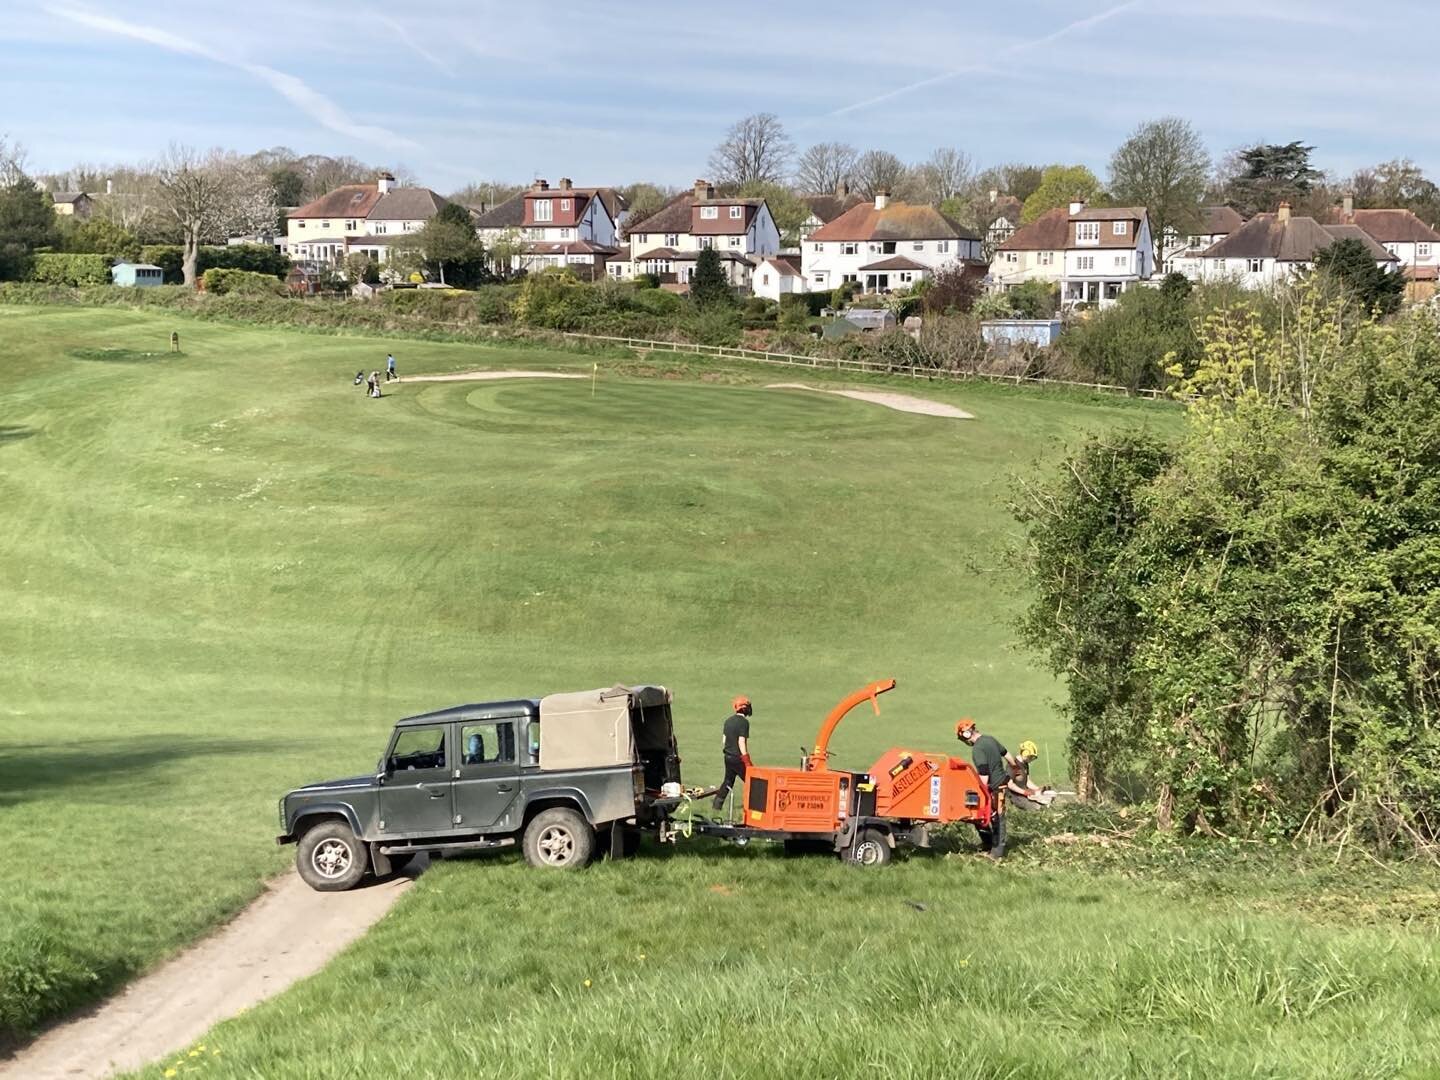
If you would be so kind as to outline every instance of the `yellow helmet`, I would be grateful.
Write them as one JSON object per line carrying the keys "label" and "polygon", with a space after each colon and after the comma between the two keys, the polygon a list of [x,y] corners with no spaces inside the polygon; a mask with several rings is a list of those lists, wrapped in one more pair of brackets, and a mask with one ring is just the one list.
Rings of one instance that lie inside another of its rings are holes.
{"label": "yellow helmet", "polygon": [[1022,758],[1031,759],[1037,758],[1039,753],[1037,744],[1032,740],[1024,740],[1019,747],[1019,754]]}

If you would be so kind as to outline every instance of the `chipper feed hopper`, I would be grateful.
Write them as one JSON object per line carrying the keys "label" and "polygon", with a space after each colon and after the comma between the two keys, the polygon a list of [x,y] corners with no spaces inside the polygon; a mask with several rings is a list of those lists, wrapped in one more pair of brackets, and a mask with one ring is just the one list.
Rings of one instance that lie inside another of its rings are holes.
{"label": "chipper feed hopper", "polygon": [[846,697],[828,714],[800,768],[752,766],[745,777],[740,824],[708,826],[704,831],[723,835],[793,841],[831,847],[849,860],[867,865],[888,862],[896,845],[929,846],[929,826],[959,821],[988,826],[991,812],[990,793],[969,762],[948,755],[901,748],[888,749],[866,773],[830,768],[828,744],[840,721],[855,707],[868,701],[879,715],[878,696],[895,688],[895,679],[871,683]]}

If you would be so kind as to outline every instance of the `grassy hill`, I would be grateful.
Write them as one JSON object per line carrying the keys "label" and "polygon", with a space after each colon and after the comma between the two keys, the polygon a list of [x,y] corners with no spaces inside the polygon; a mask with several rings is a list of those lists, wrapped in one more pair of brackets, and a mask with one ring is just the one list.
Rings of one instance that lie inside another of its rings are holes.
{"label": "grassy hill", "polygon": [[[718,727],[736,691],[756,699],[756,758],[792,761],[835,699],[873,677],[898,677],[881,724],[856,716],[833,744],[842,762],[862,767],[900,731],[944,747],[959,714],[983,717],[1006,739],[1039,738],[1057,775],[1064,769],[1051,682],[1011,646],[1007,620],[1017,601],[1004,568],[1006,473],[1055,452],[1081,430],[1159,413],[1129,405],[974,388],[934,390],[977,414],[977,421],[936,420],[827,396],[762,389],[771,372],[606,359],[594,394],[590,381],[402,384],[375,402],[350,382],[394,350],[403,372],[566,365],[589,374],[592,358],[557,352],[331,336],[178,320],[136,311],[0,307],[6,349],[0,425],[0,656],[0,802],[18,865],[46,868],[0,894],[0,963],[45,989],[16,996],[0,1020],[17,1029],[108,987],[240,906],[287,857],[271,845],[277,796],[291,785],[369,768],[394,717],[456,702],[646,680],[673,687],[687,776],[699,783],[718,773]],[[179,327],[184,353],[168,354],[170,330]]]}

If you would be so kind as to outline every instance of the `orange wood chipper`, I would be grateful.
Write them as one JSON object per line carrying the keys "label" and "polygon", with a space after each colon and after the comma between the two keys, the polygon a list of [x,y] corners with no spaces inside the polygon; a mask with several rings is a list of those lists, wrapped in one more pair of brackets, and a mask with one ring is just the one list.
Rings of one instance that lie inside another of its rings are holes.
{"label": "orange wood chipper", "polygon": [[859,865],[884,865],[897,845],[929,846],[930,826],[963,821],[982,827],[989,825],[992,808],[989,790],[969,761],[943,754],[900,748],[887,749],[866,773],[830,768],[828,744],[838,724],[853,709],[868,700],[878,716],[878,696],[895,688],[894,678],[871,683],[851,694],[833,708],[821,726],[814,747],[806,753],[800,769],[754,765],[749,768],[740,795],[740,822],[695,822],[696,831],[738,840],[755,839],[779,840],[798,848],[826,848]]}

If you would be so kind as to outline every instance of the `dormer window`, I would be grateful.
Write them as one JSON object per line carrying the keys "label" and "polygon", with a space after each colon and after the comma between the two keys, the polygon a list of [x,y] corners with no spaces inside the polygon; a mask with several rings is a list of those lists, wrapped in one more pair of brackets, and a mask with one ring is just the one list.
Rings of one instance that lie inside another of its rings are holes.
{"label": "dormer window", "polygon": [[534,220],[539,221],[548,222],[553,220],[553,200],[549,199],[539,199],[534,201]]}
{"label": "dormer window", "polygon": [[562,198],[560,201],[560,210],[563,212],[569,212],[572,207],[572,200],[568,198]]}
{"label": "dormer window", "polygon": [[700,209],[700,215],[701,219],[713,220],[718,218],[718,207],[712,206],[702,206]]}
{"label": "dormer window", "polygon": [[729,207],[729,215],[732,220],[740,220],[743,216],[743,207],[737,205]]}
{"label": "dormer window", "polygon": [[1076,235],[1077,243],[1099,243],[1100,226],[1098,222],[1076,222]]}
{"label": "dormer window", "polygon": [[1113,222],[1113,235],[1118,236],[1126,236],[1128,233],[1128,222],[1119,220]]}

